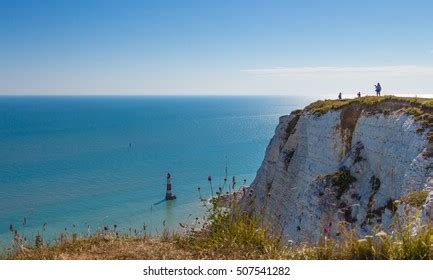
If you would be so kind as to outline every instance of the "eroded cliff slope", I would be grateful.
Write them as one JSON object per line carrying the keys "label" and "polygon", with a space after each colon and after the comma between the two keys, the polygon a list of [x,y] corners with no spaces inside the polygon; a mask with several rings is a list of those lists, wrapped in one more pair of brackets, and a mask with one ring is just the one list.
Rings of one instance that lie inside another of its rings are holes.
{"label": "eroded cliff slope", "polygon": [[287,116],[282,116],[266,152],[264,160],[250,189],[242,201],[242,207],[260,214],[266,224],[270,225],[275,232],[295,241],[316,241],[323,235],[338,236],[343,228],[353,229],[361,235],[371,233],[380,227],[388,231],[396,214],[411,211],[419,206],[424,223],[431,218],[430,208],[432,199],[433,137],[431,130],[433,121],[433,102],[428,99],[399,98],[387,96],[387,97],[366,97],[352,100],[332,101],[319,101],[308,106],[303,110],[296,111]]}

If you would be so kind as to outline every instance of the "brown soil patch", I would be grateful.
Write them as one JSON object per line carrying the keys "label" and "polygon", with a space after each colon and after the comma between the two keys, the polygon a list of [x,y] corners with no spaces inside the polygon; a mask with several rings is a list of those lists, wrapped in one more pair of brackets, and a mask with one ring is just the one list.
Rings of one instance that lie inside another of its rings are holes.
{"label": "brown soil patch", "polygon": [[344,154],[345,154],[350,151],[350,150],[352,146],[352,137],[355,127],[360,116],[362,112],[362,108],[359,106],[355,105],[355,106],[344,107],[341,112],[340,117],[340,131],[342,139],[342,141],[344,145]]}

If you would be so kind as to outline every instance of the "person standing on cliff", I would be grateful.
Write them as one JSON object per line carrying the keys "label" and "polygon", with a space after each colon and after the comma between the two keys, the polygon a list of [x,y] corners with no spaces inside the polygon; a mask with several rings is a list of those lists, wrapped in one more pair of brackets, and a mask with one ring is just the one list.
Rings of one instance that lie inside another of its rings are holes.
{"label": "person standing on cliff", "polygon": [[357,95],[359,99],[361,96],[361,92],[358,92]]}
{"label": "person standing on cliff", "polygon": [[342,93],[340,92],[338,96],[338,99],[341,100],[342,98]]}
{"label": "person standing on cliff", "polygon": [[380,83],[377,83],[377,85],[375,85],[375,89],[377,97],[378,96],[380,96],[381,90],[382,89]]}

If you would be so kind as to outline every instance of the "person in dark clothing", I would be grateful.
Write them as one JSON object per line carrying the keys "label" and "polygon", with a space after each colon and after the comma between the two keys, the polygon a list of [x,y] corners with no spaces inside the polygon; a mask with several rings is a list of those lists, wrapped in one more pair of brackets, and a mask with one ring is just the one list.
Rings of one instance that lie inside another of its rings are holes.
{"label": "person in dark clothing", "polygon": [[377,85],[375,85],[375,89],[377,97],[378,96],[380,96],[381,90],[382,89],[380,83],[377,83]]}
{"label": "person in dark clothing", "polygon": [[341,100],[342,98],[342,93],[340,92],[338,96],[338,99]]}
{"label": "person in dark clothing", "polygon": [[359,91],[357,94],[358,98],[362,97],[361,96],[361,93]]}

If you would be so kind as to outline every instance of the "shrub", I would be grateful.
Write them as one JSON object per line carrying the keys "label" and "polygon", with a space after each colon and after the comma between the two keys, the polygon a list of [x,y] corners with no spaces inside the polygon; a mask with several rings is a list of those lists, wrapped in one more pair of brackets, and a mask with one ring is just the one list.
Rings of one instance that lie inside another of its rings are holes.
{"label": "shrub", "polygon": [[401,201],[411,206],[419,208],[420,207],[424,204],[426,200],[428,195],[428,191],[413,191],[415,192],[410,192],[405,195],[401,198]]}

